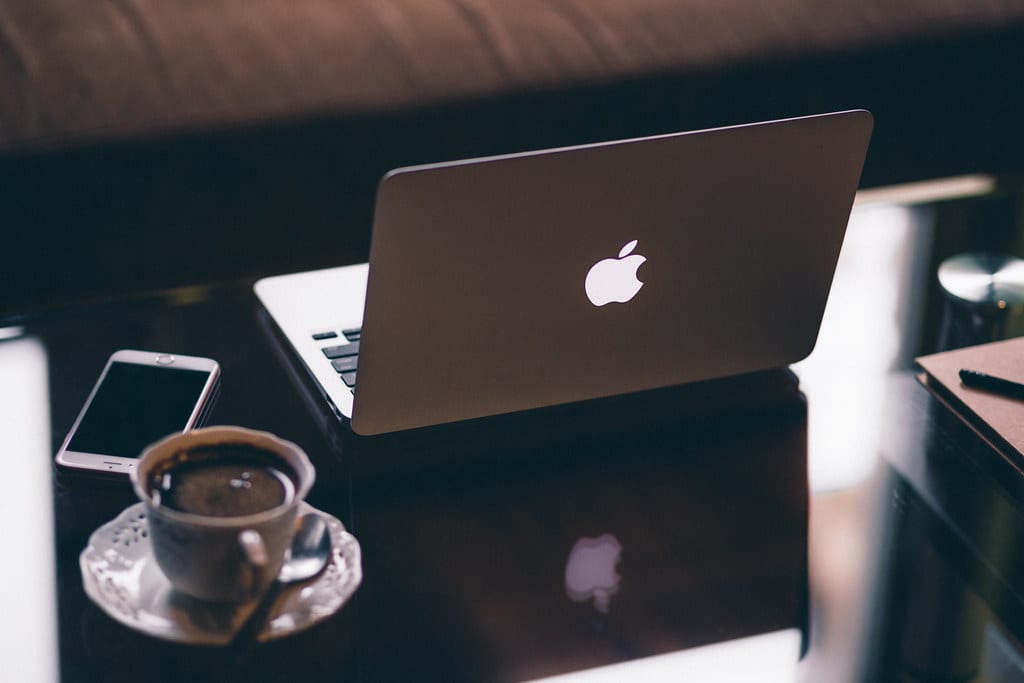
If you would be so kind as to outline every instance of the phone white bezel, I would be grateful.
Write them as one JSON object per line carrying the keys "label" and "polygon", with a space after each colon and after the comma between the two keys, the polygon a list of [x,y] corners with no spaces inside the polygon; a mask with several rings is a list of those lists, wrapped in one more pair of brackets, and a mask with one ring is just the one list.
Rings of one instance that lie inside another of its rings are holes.
{"label": "phone white bezel", "polygon": [[219,380],[220,367],[217,362],[209,358],[127,349],[123,349],[112,353],[55,457],[56,465],[65,468],[85,470],[99,473],[128,475],[139,459],[68,450],[69,444],[90,407],[95,396],[105,379],[113,363],[118,362],[166,368],[200,370],[208,373],[207,380],[182,431],[188,431],[196,425],[213,394]]}

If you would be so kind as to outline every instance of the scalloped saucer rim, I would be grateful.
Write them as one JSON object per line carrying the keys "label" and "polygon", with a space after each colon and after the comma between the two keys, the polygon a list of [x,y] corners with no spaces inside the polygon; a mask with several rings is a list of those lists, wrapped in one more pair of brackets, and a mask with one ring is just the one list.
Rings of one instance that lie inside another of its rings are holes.
{"label": "scalloped saucer rim", "polygon": [[[130,506],[94,531],[79,558],[83,586],[88,597],[110,617],[133,630],[161,639],[181,643],[203,645],[227,645],[259,601],[237,604],[204,602],[175,591],[159,569],[152,555],[143,502]],[[326,569],[315,578],[284,588],[257,639],[261,643],[303,631],[337,612],[354,594],[362,580],[361,553],[359,543],[336,517],[302,502],[299,513],[314,512],[323,516],[331,530],[332,558]]]}

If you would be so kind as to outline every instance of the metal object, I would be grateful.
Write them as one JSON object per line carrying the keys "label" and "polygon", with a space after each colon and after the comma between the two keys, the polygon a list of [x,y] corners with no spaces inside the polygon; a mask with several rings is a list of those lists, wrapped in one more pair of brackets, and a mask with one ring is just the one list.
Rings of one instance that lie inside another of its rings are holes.
{"label": "metal object", "polygon": [[[784,366],[804,358],[814,347],[873,124],[868,111],[852,111],[763,123],[400,169],[383,178],[377,193],[370,264],[266,278],[254,290],[340,415],[348,417],[356,434],[371,435],[683,384]],[[311,333],[362,326],[355,394],[337,375]],[[609,291],[594,285],[610,273]]]}
{"label": "metal object", "polygon": [[321,516],[315,513],[309,513],[300,517],[290,551],[290,555],[282,567],[277,579],[277,584],[287,584],[312,578],[325,568],[330,555],[331,541],[326,522]]}
{"label": "metal object", "polygon": [[949,257],[938,268],[938,278],[945,299],[939,345],[940,350],[951,349],[1024,335],[1024,260],[1009,255],[989,252],[972,252]]}
{"label": "metal object", "polygon": [[283,588],[289,584],[313,578],[325,568],[331,555],[331,539],[327,524],[323,517],[315,513],[307,513],[298,518],[289,556],[285,561],[276,579],[260,598],[257,604],[235,636],[234,641],[255,641]]}

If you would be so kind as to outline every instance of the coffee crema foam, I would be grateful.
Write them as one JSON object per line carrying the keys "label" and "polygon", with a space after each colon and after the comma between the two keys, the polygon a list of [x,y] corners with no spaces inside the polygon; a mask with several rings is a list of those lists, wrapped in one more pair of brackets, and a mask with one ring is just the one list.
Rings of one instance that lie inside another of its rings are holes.
{"label": "coffee crema foam", "polygon": [[183,451],[169,466],[153,474],[149,483],[153,504],[182,512],[204,516],[223,517],[244,516],[272,509],[291,501],[295,494],[295,484],[291,476],[281,469],[285,464],[268,452],[248,445],[225,444]]}

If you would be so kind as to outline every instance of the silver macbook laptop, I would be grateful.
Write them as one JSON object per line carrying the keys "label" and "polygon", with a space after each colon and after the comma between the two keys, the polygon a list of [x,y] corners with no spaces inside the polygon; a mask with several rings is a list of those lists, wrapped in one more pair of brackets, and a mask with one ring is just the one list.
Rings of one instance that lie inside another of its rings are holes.
{"label": "silver macbook laptop", "polygon": [[255,284],[256,294],[339,416],[361,435],[378,434],[727,376],[790,364],[804,358],[814,346],[870,137],[873,117],[860,110],[746,125],[398,169],[386,175],[378,189],[369,263],[266,278]]}

